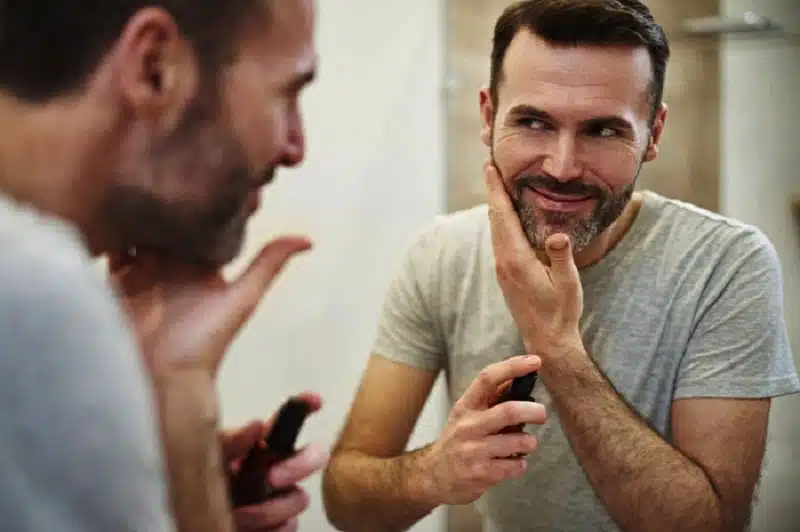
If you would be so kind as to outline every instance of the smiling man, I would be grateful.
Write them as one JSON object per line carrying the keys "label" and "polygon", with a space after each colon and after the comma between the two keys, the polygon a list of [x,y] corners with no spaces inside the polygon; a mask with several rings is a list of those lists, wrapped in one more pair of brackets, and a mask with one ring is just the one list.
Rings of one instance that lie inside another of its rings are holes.
{"label": "smiling man", "polygon": [[[725,532],[745,529],[765,447],[771,398],[800,391],[784,321],[780,267],[772,245],[757,228],[634,187],[642,166],[656,157],[668,112],[662,94],[670,46],[645,5],[637,0],[527,0],[507,8],[495,25],[490,86],[480,94],[483,140],[491,153],[484,169],[489,204],[442,217],[413,244],[389,289],[372,355],[344,429],[324,477],[327,513],[340,530],[403,530],[440,505],[477,502],[487,532],[536,531],[584,532],[590,530]],[[409,436],[439,372],[446,371],[453,409],[438,441],[415,451],[405,452]],[[513,378],[539,370],[535,401],[497,402],[498,392]],[[527,423],[525,432],[505,429]]]}
{"label": "smiling man", "polygon": [[[242,276],[228,283],[218,270],[237,256],[262,187],[270,182],[277,168],[301,163],[305,144],[298,97],[315,73],[314,6],[312,0],[78,0],[67,2],[0,0],[0,198],[0,401],[1,478],[0,505],[3,527],[18,532],[169,531],[203,532],[293,530],[309,499],[295,484],[323,466],[326,454],[311,446],[269,472],[272,482],[288,489],[281,497],[230,512],[223,459],[236,463],[263,434],[268,426],[260,421],[220,438],[217,422],[216,372],[231,342],[287,259],[310,246],[304,238],[287,237],[268,244]],[[98,274],[91,258],[105,253],[113,257],[116,291]],[[313,410],[320,408],[320,397],[305,395]]]}

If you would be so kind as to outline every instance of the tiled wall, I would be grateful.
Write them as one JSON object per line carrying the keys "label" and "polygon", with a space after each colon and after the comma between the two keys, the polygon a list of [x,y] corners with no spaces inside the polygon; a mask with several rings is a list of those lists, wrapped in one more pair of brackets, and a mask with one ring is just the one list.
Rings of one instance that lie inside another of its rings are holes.
{"label": "tiled wall", "polygon": [[[718,45],[717,40],[689,38],[681,34],[680,25],[684,19],[718,13],[718,0],[647,0],[656,19],[664,28],[670,39],[673,55],[668,68],[665,91],[669,112],[659,158],[644,167],[639,183],[642,187],[713,210],[719,209],[720,134],[719,130],[720,96]],[[481,169],[487,150],[479,140],[480,122],[478,108],[478,91],[488,80],[491,34],[495,20],[505,6],[511,3],[507,0],[447,0],[447,44],[446,59],[448,75],[446,120],[448,179],[447,193],[448,209],[454,211],[486,201]],[[454,532],[480,532],[480,525],[470,507],[454,507],[449,513],[449,531]]]}

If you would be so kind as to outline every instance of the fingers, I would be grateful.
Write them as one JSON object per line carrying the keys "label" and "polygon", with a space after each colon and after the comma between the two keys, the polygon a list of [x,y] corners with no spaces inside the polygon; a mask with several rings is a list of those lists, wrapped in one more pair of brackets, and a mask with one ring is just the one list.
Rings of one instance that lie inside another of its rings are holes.
{"label": "fingers", "polygon": [[234,509],[234,518],[237,530],[256,531],[292,530],[292,523],[298,516],[309,507],[309,498],[306,492],[299,487],[289,492],[267,500],[261,504]]}
{"label": "fingers", "polygon": [[320,395],[314,392],[306,391],[299,394],[295,395],[295,398],[304,401],[309,407],[311,413],[317,412],[321,409],[322,403],[322,399]]}
{"label": "fingers", "polygon": [[491,465],[491,469],[489,473],[489,482],[494,485],[508,479],[517,478],[523,475],[527,468],[527,462],[525,458],[504,458],[500,459],[492,460]]}
{"label": "fingers", "polygon": [[228,463],[241,458],[261,439],[266,435],[266,427],[264,422],[255,420],[242,427],[235,429],[223,431],[220,435],[222,449],[224,461]]}
{"label": "fingers", "polygon": [[310,241],[303,237],[282,237],[271,242],[265,246],[244,272],[230,287],[229,296],[235,300],[233,307],[236,311],[233,317],[234,321],[233,326],[238,329],[249,317],[258,304],[267,289],[289,260],[298,253],[307,250],[311,247]]}
{"label": "fingers", "polygon": [[564,234],[559,233],[550,236],[547,240],[545,246],[546,252],[550,260],[551,265],[550,269],[553,281],[561,295],[569,300],[577,296],[576,291],[580,282],[579,272],[574,262],[570,240],[568,236]]}
{"label": "fingers", "polygon": [[277,463],[271,467],[268,473],[268,480],[270,484],[276,487],[285,487],[295,485],[310,476],[324,467],[327,462],[330,454],[317,444],[311,444],[286,460]]}
{"label": "fingers", "polygon": [[503,394],[509,390],[513,381],[509,380],[499,385],[496,392],[489,402],[489,406],[494,406],[499,400],[503,395]]}
{"label": "fingers", "polygon": [[473,464],[472,467],[468,466],[465,472],[468,482],[485,486],[484,490],[505,480],[521,476],[527,468],[527,462],[525,458],[521,457],[515,457],[509,458],[501,457],[486,461],[482,460]]}
{"label": "fingers", "polygon": [[492,239],[496,246],[502,249],[522,251],[526,250],[530,251],[530,244],[522,229],[520,221],[504,183],[493,161],[487,159],[484,163],[484,170],[487,189],[487,194]]}
{"label": "fingers", "polygon": [[507,427],[516,426],[522,424],[535,424],[540,425],[545,423],[547,418],[546,410],[543,404],[530,401],[509,401],[504,403],[497,405],[486,411],[477,413],[475,422],[482,434],[495,434]]}
{"label": "fingers", "polygon": [[463,439],[475,439],[498,434],[505,428],[528,424],[535,424],[540,425],[545,423],[547,418],[546,409],[539,403],[524,401],[510,401],[494,406],[487,410],[473,413],[469,416],[464,418],[459,426],[459,430]]}
{"label": "fingers", "polygon": [[[320,410],[322,406],[322,399],[320,395],[314,392],[309,391],[305,391],[294,396],[295,399],[299,399],[307,404],[309,408],[309,414],[314,413]],[[271,429],[277,416],[278,412],[274,412],[265,422],[265,436]]]}
{"label": "fingers", "polygon": [[526,455],[534,452],[538,446],[538,441],[536,437],[526,433],[521,432],[513,434],[503,434],[488,436],[482,442],[485,446],[484,451],[488,458],[507,458],[519,455]]}
{"label": "fingers", "polygon": [[267,530],[263,529],[256,532],[298,532],[299,528],[298,518],[292,518],[287,522],[278,528],[279,529]]}
{"label": "fingers", "polygon": [[471,384],[456,404],[456,407],[472,410],[485,410],[491,403],[499,386],[511,379],[525,375],[533,371],[538,371],[541,364],[541,359],[534,355],[515,357],[496,363],[484,368]]}

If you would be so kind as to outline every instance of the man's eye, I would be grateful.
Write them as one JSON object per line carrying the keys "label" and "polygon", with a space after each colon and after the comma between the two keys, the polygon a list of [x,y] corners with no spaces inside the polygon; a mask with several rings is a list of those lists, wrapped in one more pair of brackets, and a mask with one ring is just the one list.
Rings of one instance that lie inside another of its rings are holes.
{"label": "man's eye", "polygon": [[612,127],[607,127],[603,126],[601,127],[595,127],[590,129],[587,133],[588,135],[601,138],[612,138],[620,136],[620,131]]}
{"label": "man's eye", "polygon": [[534,118],[524,118],[519,121],[520,125],[531,129],[538,130],[542,130],[547,129],[547,124],[541,120]]}

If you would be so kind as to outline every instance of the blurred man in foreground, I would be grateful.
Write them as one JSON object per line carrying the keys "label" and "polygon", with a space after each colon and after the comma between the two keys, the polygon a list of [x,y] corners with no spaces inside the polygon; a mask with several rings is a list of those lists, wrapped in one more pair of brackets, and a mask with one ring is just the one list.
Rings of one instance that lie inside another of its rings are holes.
{"label": "blurred man in foreground", "polygon": [[[305,153],[298,96],[314,75],[317,59],[313,41],[314,7],[311,0],[166,0],[156,3],[127,0],[56,2],[0,0],[0,122],[5,131],[0,142],[0,392],[5,407],[1,415],[0,506],[4,526],[15,531],[157,531],[218,532],[233,529],[223,460],[237,460],[269,427],[261,421],[219,438],[215,376],[224,353],[286,261],[311,245],[304,237],[285,237],[268,244],[240,278],[225,281],[219,270],[239,253],[248,217],[257,209],[260,190],[272,180],[278,167],[298,165]],[[296,488],[280,498],[235,512],[238,530],[292,530],[309,500]],[[275,484],[290,487],[324,465],[325,453],[312,446],[270,472]],[[101,255],[111,257],[116,291],[97,275],[90,258]],[[314,410],[321,406],[318,395],[305,395]]]}

